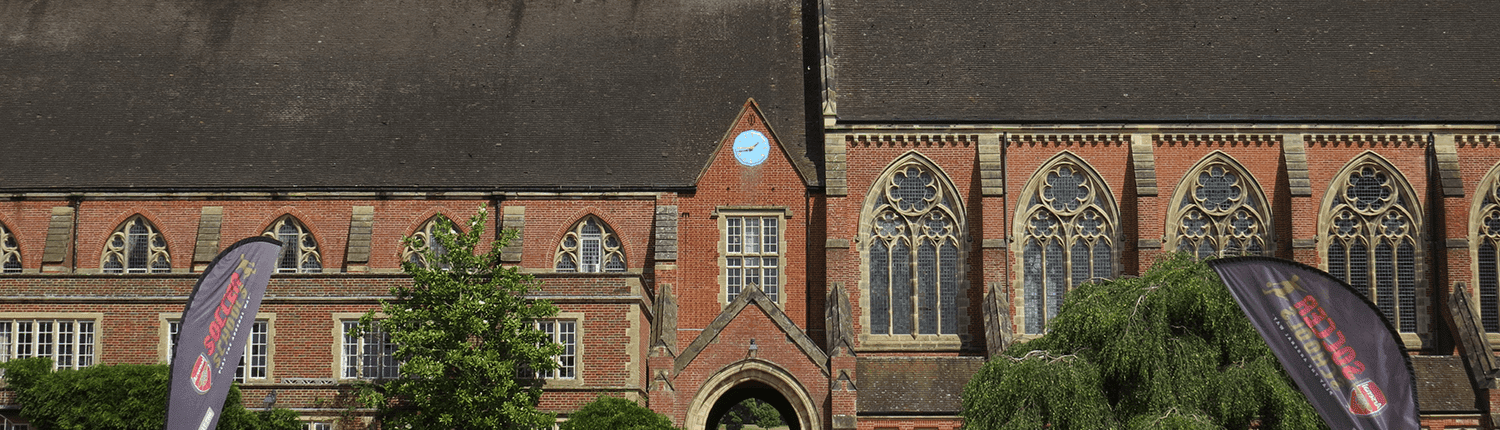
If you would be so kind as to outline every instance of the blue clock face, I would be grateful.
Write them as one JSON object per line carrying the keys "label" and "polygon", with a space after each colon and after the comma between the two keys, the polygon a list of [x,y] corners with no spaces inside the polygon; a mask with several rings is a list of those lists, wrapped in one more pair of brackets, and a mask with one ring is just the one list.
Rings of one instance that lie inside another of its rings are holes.
{"label": "blue clock face", "polygon": [[758,131],[753,130],[749,130],[741,133],[736,137],[732,148],[737,161],[746,166],[755,166],[760,164],[767,159],[769,152],[769,142],[765,135]]}

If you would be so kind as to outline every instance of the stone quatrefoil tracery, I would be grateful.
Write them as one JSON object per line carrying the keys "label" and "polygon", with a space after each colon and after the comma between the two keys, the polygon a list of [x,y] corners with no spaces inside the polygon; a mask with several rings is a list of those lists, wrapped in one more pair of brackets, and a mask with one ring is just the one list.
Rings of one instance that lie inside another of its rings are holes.
{"label": "stone quatrefoil tracery", "polygon": [[1480,202],[1477,206],[1478,213],[1476,229],[1478,290],[1481,321],[1486,332],[1500,332],[1500,257],[1496,257],[1500,250],[1500,170],[1496,170],[1487,181],[1489,187],[1482,192]]}
{"label": "stone quatrefoil tracery", "polygon": [[0,273],[20,273],[22,270],[21,260],[18,243],[15,237],[6,226],[0,223],[0,262]]}
{"label": "stone quatrefoil tracery", "polygon": [[870,335],[954,335],[958,333],[958,297],[962,278],[960,266],[963,229],[956,199],[935,172],[914,162],[898,167],[888,178],[877,183],[875,192],[879,193],[872,211],[869,254],[869,271]]}
{"label": "stone quatrefoil tracery", "polygon": [[1328,223],[1326,249],[1329,272],[1368,295],[1389,320],[1396,324],[1401,333],[1417,331],[1416,290],[1416,268],[1417,224],[1410,198],[1403,193],[1399,177],[1381,166],[1369,163],[1352,170],[1343,180],[1335,182],[1331,203],[1326,207]]}
{"label": "stone quatrefoil tracery", "polygon": [[1116,227],[1111,217],[1113,205],[1103,186],[1080,165],[1065,160],[1044,171],[1040,178],[1042,182],[1028,198],[1021,221],[1025,223],[1021,241],[1024,310],[1025,314],[1024,331],[1028,334],[1039,334],[1045,332],[1047,322],[1059,312],[1064,294],[1076,286],[1099,279],[1111,278],[1115,275],[1114,263]]}
{"label": "stone quatrefoil tracery", "polygon": [[604,223],[594,216],[588,216],[576,224],[565,233],[554,258],[556,272],[580,272],[584,273],[625,272],[625,258],[618,236]]}
{"label": "stone quatrefoil tracery", "polygon": [[165,240],[154,227],[144,217],[136,216],[123,223],[107,240],[101,260],[101,267],[104,273],[167,273],[172,270]]}
{"label": "stone quatrefoil tracery", "polygon": [[[432,267],[432,262],[428,261],[425,254],[430,248],[436,256],[447,253],[442,244],[435,240],[434,230],[438,228],[440,220],[445,219],[441,214],[429,220],[410,236],[412,241],[405,244],[402,256],[402,261],[407,261],[422,267]],[[449,234],[457,234],[457,230],[450,227]]]}
{"label": "stone quatrefoil tracery", "polygon": [[317,242],[307,228],[293,216],[285,216],[274,223],[264,232],[263,236],[275,238],[283,243],[277,265],[277,273],[320,273],[322,268]]}
{"label": "stone quatrefoil tracery", "polygon": [[1265,254],[1268,242],[1267,219],[1259,190],[1247,175],[1220,159],[1207,163],[1184,181],[1185,191],[1177,206],[1176,250],[1191,253],[1199,258]]}

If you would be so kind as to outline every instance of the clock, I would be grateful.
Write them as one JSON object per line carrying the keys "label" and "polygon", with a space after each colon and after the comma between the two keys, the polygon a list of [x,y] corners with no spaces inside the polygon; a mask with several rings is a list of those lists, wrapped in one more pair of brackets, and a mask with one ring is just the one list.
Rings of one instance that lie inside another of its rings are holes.
{"label": "clock", "polygon": [[746,166],[755,166],[760,164],[767,159],[769,152],[769,142],[765,135],[758,131],[754,130],[748,130],[741,133],[736,137],[732,148],[737,161]]}

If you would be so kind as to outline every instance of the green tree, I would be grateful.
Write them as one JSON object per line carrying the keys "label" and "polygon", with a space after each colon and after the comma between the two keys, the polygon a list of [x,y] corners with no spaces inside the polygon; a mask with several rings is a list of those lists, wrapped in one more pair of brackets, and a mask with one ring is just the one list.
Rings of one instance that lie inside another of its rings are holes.
{"label": "green tree", "polygon": [[429,266],[403,262],[403,270],[412,277],[413,283],[392,288],[394,300],[381,303],[382,318],[373,311],[365,313],[353,335],[380,329],[398,346],[394,356],[401,362],[399,378],[359,386],[361,404],[377,409],[377,415],[386,428],[421,429],[480,428],[529,429],[551,427],[554,415],[537,410],[542,381],[525,376],[526,369],[543,372],[556,368],[553,357],[563,350],[533,325],[533,319],[554,316],[558,308],[545,301],[525,297],[537,283],[529,276],[499,265],[499,250],[515,235],[509,231],[486,252],[477,252],[483,242],[487,211],[481,206],[462,233],[449,220],[440,219],[430,243],[421,243],[419,238],[406,238],[407,244],[421,250]]}
{"label": "green tree", "polygon": [[733,406],[726,412],[720,423],[728,430],[740,430],[746,425],[752,424],[764,429],[787,425],[773,405],[755,398],[747,398]]}
{"label": "green tree", "polygon": [[972,429],[1163,429],[1247,428],[1256,422],[1261,430],[1327,428],[1294,385],[1217,276],[1207,265],[1180,253],[1163,259],[1141,276],[1085,285],[1068,294],[1060,312],[1048,325],[1048,334],[1031,341],[1014,345],[1002,356],[991,359],[966,385],[963,398],[964,427]]}
{"label": "green tree", "polygon": [[[169,369],[168,365],[98,365],[76,370],[67,369],[54,371],[49,358],[28,358],[1,363],[8,386],[15,391],[16,402],[22,406],[20,415],[37,428],[66,429],[159,430],[165,426]],[[251,412],[242,406],[240,389],[237,383],[231,387],[222,410],[218,428],[225,430],[296,430],[301,425],[295,412],[280,408],[267,412]]]}
{"label": "green tree", "polygon": [[599,398],[570,415],[568,421],[561,423],[560,430],[678,430],[667,417],[656,413],[632,401],[616,397],[600,396]]}

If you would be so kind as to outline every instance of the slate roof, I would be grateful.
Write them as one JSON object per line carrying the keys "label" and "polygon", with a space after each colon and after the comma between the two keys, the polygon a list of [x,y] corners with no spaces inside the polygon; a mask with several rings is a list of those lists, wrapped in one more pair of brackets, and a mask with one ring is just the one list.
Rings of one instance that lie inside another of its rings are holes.
{"label": "slate roof", "polygon": [[801,6],[784,0],[572,1],[519,0],[410,2],[397,0],[314,2],[290,0],[121,0],[106,2],[3,2],[0,10],[0,191],[97,189],[257,189],[620,189],[689,186],[746,101],[754,98],[802,168],[812,168],[806,149]]}
{"label": "slate roof", "polygon": [[840,121],[873,122],[1152,122],[1171,121],[1500,122],[1500,81],[1493,79],[1500,64],[1500,2],[1474,0],[1423,2],[1396,0],[1259,1],[1121,0],[828,0],[828,22]]}
{"label": "slate roof", "polygon": [[862,414],[921,415],[956,415],[962,410],[961,399],[963,388],[984,363],[983,357],[907,357],[883,358],[859,358],[856,365],[857,376],[858,412]]}
{"label": "slate roof", "polygon": [[1481,413],[1478,401],[1461,356],[1453,356],[1412,356],[1411,360],[1417,383],[1417,396],[1419,410],[1423,413]]}

